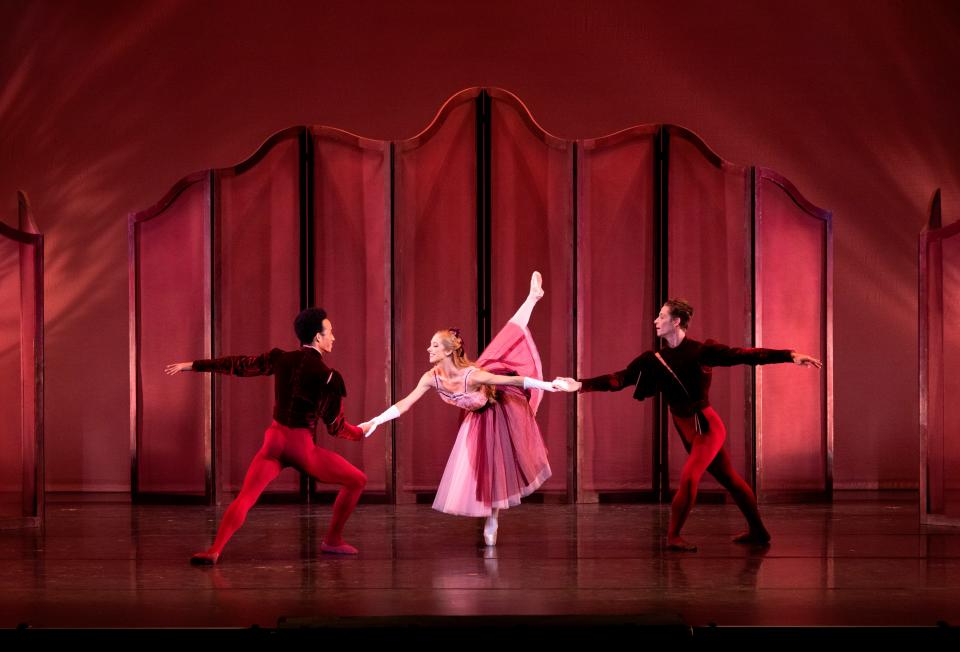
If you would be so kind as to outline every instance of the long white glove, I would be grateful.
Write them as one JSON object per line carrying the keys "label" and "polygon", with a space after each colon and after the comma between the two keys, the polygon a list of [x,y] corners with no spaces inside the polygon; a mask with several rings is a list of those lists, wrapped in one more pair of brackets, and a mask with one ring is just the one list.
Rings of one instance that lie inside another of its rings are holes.
{"label": "long white glove", "polygon": [[401,414],[396,405],[390,405],[392,406],[379,415],[370,420],[371,427],[365,436],[368,437],[375,431],[378,426],[393,419],[398,418]]}
{"label": "long white glove", "polygon": [[523,388],[526,390],[531,388],[535,388],[547,391],[553,392],[557,391],[553,384],[533,378],[528,377],[524,377],[523,384]]}

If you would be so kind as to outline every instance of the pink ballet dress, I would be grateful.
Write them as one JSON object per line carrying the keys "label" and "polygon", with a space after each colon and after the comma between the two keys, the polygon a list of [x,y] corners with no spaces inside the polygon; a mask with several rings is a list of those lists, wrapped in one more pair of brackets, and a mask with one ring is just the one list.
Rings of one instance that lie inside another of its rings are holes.
{"label": "pink ballet dress", "polygon": [[[535,491],[551,476],[546,450],[535,416],[543,392],[534,388],[525,392],[521,387],[498,386],[495,401],[489,402],[483,391],[467,392],[468,379],[477,367],[469,367],[465,373],[463,392],[451,393],[442,387],[435,371],[436,388],[442,400],[466,411],[439,486],[433,508],[444,513],[478,517],[489,516],[493,509],[503,509],[518,505],[521,498]],[[529,330],[513,322],[508,322],[479,357],[477,364],[492,374],[515,375],[542,378],[540,357]]]}

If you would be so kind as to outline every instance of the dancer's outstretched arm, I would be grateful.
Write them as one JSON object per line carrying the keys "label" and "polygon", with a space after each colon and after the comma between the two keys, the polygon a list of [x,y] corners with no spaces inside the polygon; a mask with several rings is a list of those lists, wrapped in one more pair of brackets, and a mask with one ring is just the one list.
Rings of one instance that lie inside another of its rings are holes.
{"label": "dancer's outstretched arm", "polygon": [[274,373],[275,359],[284,352],[275,348],[268,352],[255,356],[228,356],[220,358],[195,360],[191,362],[185,362],[170,364],[165,369],[165,374],[174,375],[183,371],[210,372],[244,377],[270,375]]}
{"label": "dancer's outstretched arm", "polygon": [[602,391],[612,392],[619,391],[629,387],[636,389],[644,374],[649,375],[651,364],[655,365],[652,352],[647,352],[632,360],[624,369],[608,374],[579,380],[569,377],[559,377],[553,381],[562,391],[574,392],[581,391],[585,392]]}
{"label": "dancer's outstretched arm", "polygon": [[708,366],[732,366],[741,364],[756,365],[791,362],[801,366],[810,366],[821,368],[821,361],[811,356],[794,351],[763,348],[752,348],[730,347],[708,339],[704,344],[700,357],[701,363]]}
{"label": "dancer's outstretched arm", "polygon": [[385,411],[367,422],[362,423],[358,426],[365,431],[365,436],[369,437],[379,425],[396,418],[407,411],[415,403],[431,388],[433,375],[431,371],[427,371],[418,382],[417,387],[405,397],[393,405]]}
{"label": "dancer's outstretched arm", "polygon": [[546,391],[556,391],[560,390],[556,383],[547,382],[534,378],[519,376],[509,376],[492,374],[482,370],[478,370],[470,375],[470,380],[471,384],[480,385],[495,385],[518,386],[527,389],[534,387]]}

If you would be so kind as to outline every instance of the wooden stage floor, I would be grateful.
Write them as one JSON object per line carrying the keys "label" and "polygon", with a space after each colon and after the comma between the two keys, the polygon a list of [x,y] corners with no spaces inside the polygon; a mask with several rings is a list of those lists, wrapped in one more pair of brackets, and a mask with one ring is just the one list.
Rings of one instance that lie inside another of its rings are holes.
{"label": "wooden stage floor", "polygon": [[0,628],[177,627],[276,627],[282,618],[294,623],[350,617],[453,616],[631,616],[653,622],[681,622],[693,627],[792,626],[935,626],[939,622],[960,625],[960,528],[920,527],[914,493],[904,497],[801,505],[767,505],[762,508],[775,539],[769,548],[743,547],[728,540],[744,526],[734,505],[697,505],[684,536],[701,546],[698,553],[671,553],[662,548],[669,507],[637,504],[566,505],[526,504],[502,514],[499,546],[488,550],[480,545],[480,520],[439,515],[426,505],[360,505],[348,524],[345,538],[362,550],[358,558],[342,558],[318,552],[331,506],[265,505],[255,507],[215,568],[189,566],[189,554],[207,547],[223,508],[84,501],[49,503],[44,530],[0,531]]}

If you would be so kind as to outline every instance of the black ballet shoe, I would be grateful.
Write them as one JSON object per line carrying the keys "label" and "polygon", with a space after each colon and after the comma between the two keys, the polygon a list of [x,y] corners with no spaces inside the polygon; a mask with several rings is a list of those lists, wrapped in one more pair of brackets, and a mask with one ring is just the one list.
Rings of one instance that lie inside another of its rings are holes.
{"label": "black ballet shoe", "polygon": [[214,565],[218,563],[219,557],[219,553],[205,552],[195,553],[191,558],[190,563],[193,565]]}
{"label": "black ballet shoe", "polygon": [[765,546],[770,546],[771,537],[770,534],[766,532],[760,533],[755,533],[748,530],[737,535],[731,540],[735,543],[744,545]]}

